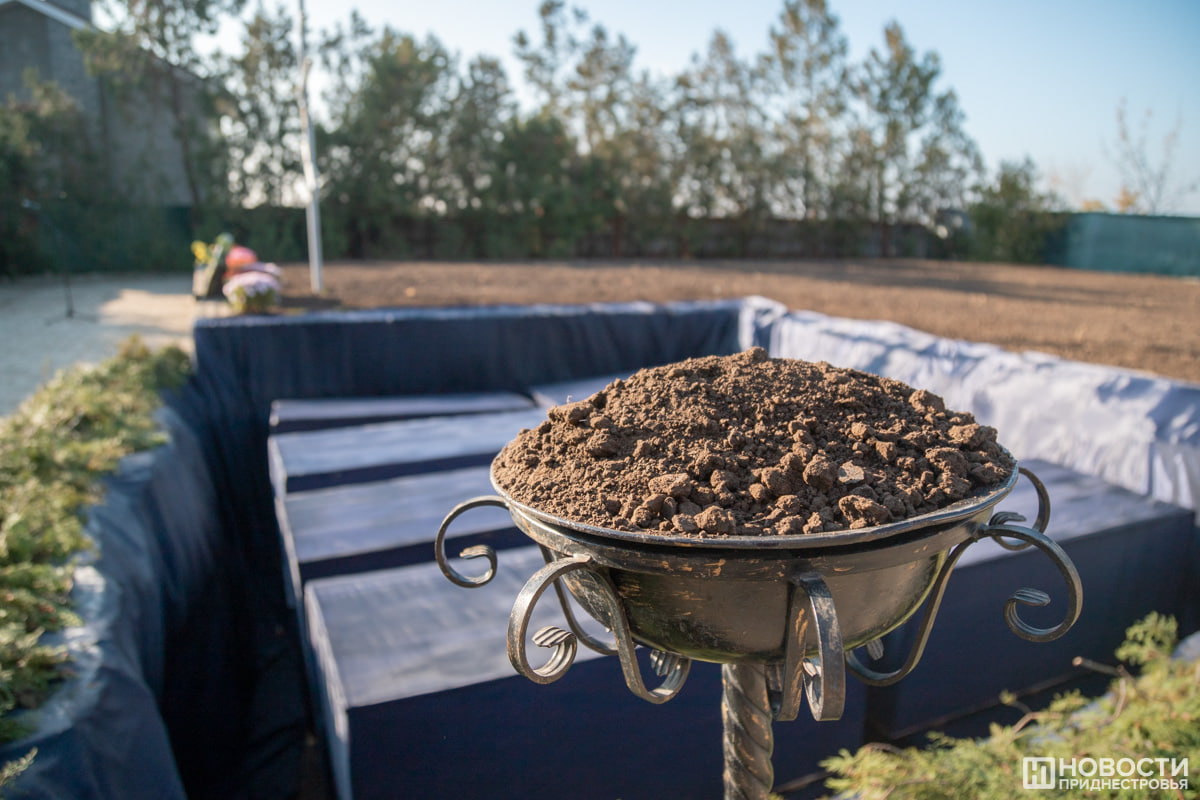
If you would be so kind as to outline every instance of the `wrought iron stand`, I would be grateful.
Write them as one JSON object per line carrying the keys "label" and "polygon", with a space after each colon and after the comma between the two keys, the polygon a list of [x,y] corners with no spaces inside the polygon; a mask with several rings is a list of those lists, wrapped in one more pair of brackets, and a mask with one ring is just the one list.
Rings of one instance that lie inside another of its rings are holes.
{"label": "wrought iron stand", "polygon": [[[505,507],[521,530],[541,547],[546,564],[529,578],[516,598],[508,623],[507,652],[516,671],[539,684],[561,679],[573,662],[578,644],[618,657],[627,686],[638,697],[660,705],[675,696],[685,683],[692,658],[721,663],[725,798],[765,800],[773,784],[773,722],[795,720],[804,696],[816,721],[840,719],[844,707],[846,669],[868,685],[889,685],[905,677],[921,658],[950,574],[964,550],[986,537],[1013,551],[1035,546],[1056,565],[1067,587],[1067,611],[1061,622],[1050,628],[1031,627],[1019,615],[1019,606],[1046,606],[1051,597],[1038,589],[1015,590],[1004,606],[1004,618],[1014,634],[1031,641],[1050,641],[1064,634],[1079,617],[1082,593],[1078,572],[1065,552],[1044,533],[1051,512],[1045,487],[1031,472],[1021,469],[1037,490],[1040,510],[1031,528],[1018,525],[1023,517],[991,509],[1011,491],[1018,474],[988,496],[914,519],[857,531],[789,537],[674,538],[590,527],[546,515],[504,496],[479,497],[456,506],[442,522],[435,544],[437,562],[448,579],[462,587],[484,586],[495,574],[498,558],[486,544],[466,548],[458,557],[488,561],[486,572],[468,577],[454,568],[445,550],[448,526],[462,513],[483,506]],[[874,659],[882,654],[880,638],[918,611],[925,604],[913,649],[899,668],[883,674],[864,665],[853,651],[863,646]],[[530,637],[535,645],[553,651],[542,666],[532,666],[527,655],[528,628],[535,604],[553,586],[568,627],[544,627]],[[613,635],[612,644],[594,637],[579,625],[569,596]],[[650,664],[661,682],[651,689],[644,683],[634,648],[640,644],[650,648]]]}

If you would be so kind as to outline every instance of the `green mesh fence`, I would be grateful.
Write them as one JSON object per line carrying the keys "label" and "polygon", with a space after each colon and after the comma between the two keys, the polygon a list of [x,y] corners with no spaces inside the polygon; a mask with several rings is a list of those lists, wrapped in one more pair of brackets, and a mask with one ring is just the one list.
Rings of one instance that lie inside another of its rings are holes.
{"label": "green mesh fence", "polygon": [[1073,215],[1068,225],[1062,263],[1072,267],[1096,270],[1142,272],[1178,275],[1200,275],[1200,218],[1120,215],[1093,213]]}

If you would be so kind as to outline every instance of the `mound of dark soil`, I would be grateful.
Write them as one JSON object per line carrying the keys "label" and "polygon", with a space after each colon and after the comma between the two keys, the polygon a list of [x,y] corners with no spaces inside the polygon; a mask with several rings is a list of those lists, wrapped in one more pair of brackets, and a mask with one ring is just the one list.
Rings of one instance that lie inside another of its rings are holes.
{"label": "mound of dark soil", "polygon": [[522,431],[499,455],[493,468],[498,485],[517,501],[561,518],[611,529],[681,535],[782,535],[860,529],[931,512],[1008,479],[1015,464],[997,443],[995,429],[977,424],[971,414],[948,411],[940,397],[895,381],[822,363],[770,358],[760,347],[733,356],[697,358],[638,372],[581,401],[552,408],[539,428]]}

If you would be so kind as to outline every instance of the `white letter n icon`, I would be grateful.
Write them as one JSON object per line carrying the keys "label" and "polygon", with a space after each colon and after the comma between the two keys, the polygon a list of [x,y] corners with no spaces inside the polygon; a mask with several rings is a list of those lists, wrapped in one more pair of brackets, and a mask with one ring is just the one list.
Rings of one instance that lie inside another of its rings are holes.
{"label": "white letter n icon", "polygon": [[1055,760],[1051,757],[1023,757],[1023,789],[1055,789]]}

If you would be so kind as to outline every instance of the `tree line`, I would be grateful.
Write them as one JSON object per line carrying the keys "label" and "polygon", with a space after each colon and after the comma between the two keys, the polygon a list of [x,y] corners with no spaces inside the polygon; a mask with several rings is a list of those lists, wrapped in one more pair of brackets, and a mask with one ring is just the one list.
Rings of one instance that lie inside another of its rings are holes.
{"label": "tree line", "polygon": [[[512,46],[528,96],[519,104],[514,80],[495,57],[462,58],[433,36],[420,39],[386,25],[375,29],[354,12],[345,23],[310,35],[310,54],[326,82],[316,129],[326,257],[390,258],[415,252],[453,258],[616,256],[771,255],[771,242],[786,238],[790,255],[860,255],[870,238],[873,253],[904,253],[905,231],[930,231],[948,256],[1037,260],[1053,199],[1036,191],[1033,162],[1003,165],[989,176],[936,52],[919,52],[894,21],[861,61],[851,61],[846,37],[826,0],[784,0],[763,51],[744,57],[719,29],[677,75],[653,75],[637,66],[635,45],[561,0],[544,0],[539,9],[540,28],[515,34]],[[190,202],[180,225],[199,238],[228,228],[275,260],[304,258],[297,80],[301,68],[295,18],[285,5],[245,8],[245,0],[109,0],[110,27],[75,34],[90,70],[127,93],[144,93],[172,115]],[[106,183],[101,156],[79,135],[78,108],[55,86],[33,82],[29,99],[9,101],[0,112],[0,186],[10,200],[0,202],[0,256],[13,265],[34,250],[14,202],[69,197],[84,205],[134,193]],[[232,20],[240,27],[235,47],[203,52],[201,42]],[[112,237],[116,216],[100,226]]]}

